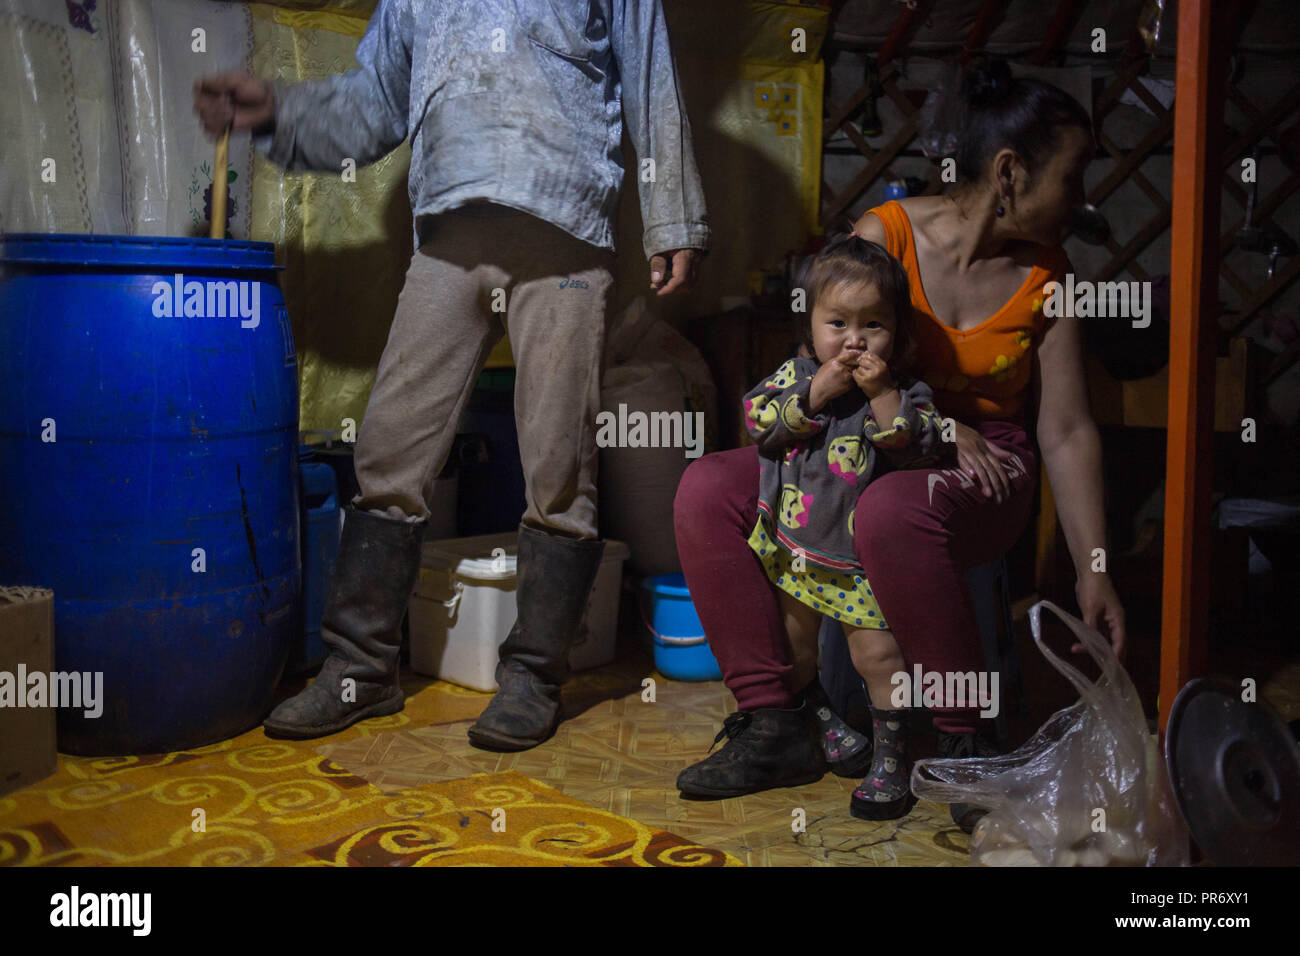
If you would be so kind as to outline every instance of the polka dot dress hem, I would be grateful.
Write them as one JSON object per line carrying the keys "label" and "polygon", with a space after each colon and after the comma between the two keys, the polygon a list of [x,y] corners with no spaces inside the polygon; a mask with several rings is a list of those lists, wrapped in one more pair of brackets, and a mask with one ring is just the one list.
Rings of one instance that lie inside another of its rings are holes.
{"label": "polka dot dress hem", "polygon": [[856,627],[871,629],[888,630],[888,625],[864,577],[852,574],[852,584],[839,585],[838,575],[830,578],[827,585],[817,584],[819,572],[825,581],[825,572],[808,568],[802,572],[793,570],[793,556],[782,547],[770,542],[766,544],[768,537],[762,530],[762,518],[749,539],[749,544],[759,558],[770,581],[797,600],[815,610],[841,621],[853,621]]}

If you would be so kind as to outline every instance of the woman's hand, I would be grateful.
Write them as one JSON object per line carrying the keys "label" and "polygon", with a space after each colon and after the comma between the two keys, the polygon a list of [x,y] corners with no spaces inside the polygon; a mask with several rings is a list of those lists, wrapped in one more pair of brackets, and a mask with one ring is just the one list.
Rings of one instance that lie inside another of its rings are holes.
{"label": "woman's hand", "polygon": [[833,359],[823,364],[814,375],[809,396],[810,411],[815,414],[819,411],[825,403],[849,391],[854,385],[854,372],[857,368],[859,356],[863,354],[860,350],[845,348]]}
{"label": "woman's hand", "polygon": [[[1108,573],[1087,571],[1078,578],[1075,590],[1083,621],[1109,638],[1117,658],[1123,663],[1126,650],[1125,613]],[[1084,652],[1083,644],[1075,644],[1070,649],[1076,653]],[[1106,626],[1105,632],[1099,625],[1103,620]]]}
{"label": "woman's hand", "polygon": [[970,476],[978,481],[985,496],[993,496],[999,504],[1011,495],[1011,485],[1001,461],[1013,457],[1013,453],[987,442],[977,430],[957,422],[954,431],[959,466]]}

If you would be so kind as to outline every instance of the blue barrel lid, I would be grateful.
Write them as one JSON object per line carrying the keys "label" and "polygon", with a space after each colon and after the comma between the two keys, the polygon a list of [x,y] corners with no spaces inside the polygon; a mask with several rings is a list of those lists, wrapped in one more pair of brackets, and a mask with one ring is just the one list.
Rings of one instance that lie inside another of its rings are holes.
{"label": "blue barrel lid", "polygon": [[275,244],[245,240],[219,240],[199,238],[74,234],[9,233],[0,238],[0,261],[41,265],[71,265],[146,268],[152,271],[173,268],[208,269],[279,269],[274,260]]}

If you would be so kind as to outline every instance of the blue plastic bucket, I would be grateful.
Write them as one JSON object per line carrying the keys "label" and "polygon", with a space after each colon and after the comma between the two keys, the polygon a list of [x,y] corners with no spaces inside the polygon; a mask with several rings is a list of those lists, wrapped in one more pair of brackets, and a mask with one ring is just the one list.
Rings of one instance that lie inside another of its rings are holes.
{"label": "blue plastic bucket", "polygon": [[191,748],[234,736],[256,725],[268,710],[299,622],[296,608],[301,586],[297,457],[297,365],[289,319],[276,280],[273,245],[267,243],[116,236],[10,234],[0,247],[0,583],[47,586],[54,590],[56,671],[102,673],[102,712],[97,718],[76,707],[58,710],[59,749],[85,755],[149,753]]}
{"label": "blue plastic bucket", "polygon": [[709,647],[682,573],[647,578],[642,585],[648,595],[648,613],[643,611],[647,626],[654,638],[654,658],[656,669],[666,677],[683,681],[713,681],[722,679],[721,671]]}

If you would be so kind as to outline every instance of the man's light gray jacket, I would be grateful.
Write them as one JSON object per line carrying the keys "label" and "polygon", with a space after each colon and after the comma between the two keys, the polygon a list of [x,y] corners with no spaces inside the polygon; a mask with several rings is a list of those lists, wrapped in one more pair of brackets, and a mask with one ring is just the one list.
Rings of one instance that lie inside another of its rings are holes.
{"label": "man's light gray jacket", "polygon": [[639,186],[646,255],[683,247],[708,248],[709,231],[702,189],[659,0],[381,0],[356,51],[361,68],[318,81],[276,85],[276,126],[273,136],[257,140],[270,159],[286,168],[340,171],[348,157],[360,166],[384,156],[409,137],[413,149],[408,191],[415,216],[434,214],[482,199],[531,213],[596,246],[614,249],[613,221],[624,171],[620,145],[624,121],[639,161],[629,178]]}

